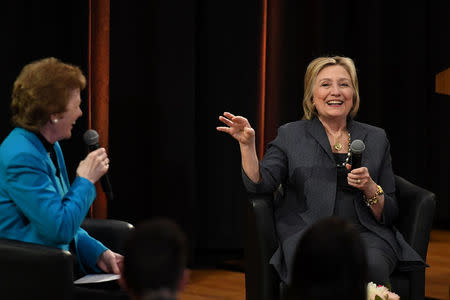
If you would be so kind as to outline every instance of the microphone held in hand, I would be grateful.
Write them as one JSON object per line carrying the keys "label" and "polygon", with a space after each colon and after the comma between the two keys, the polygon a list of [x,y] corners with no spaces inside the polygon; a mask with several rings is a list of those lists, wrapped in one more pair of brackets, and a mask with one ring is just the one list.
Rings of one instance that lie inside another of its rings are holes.
{"label": "microphone held in hand", "polygon": [[359,168],[361,167],[362,153],[363,153],[365,149],[365,145],[363,141],[358,139],[352,142],[350,146],[351,160],[352,158],[351,168],[354,169]]}
{"label": "microphone held in hand", "polygon": [[[85,143],[88,147],[89,152],[93,151],[99,148],[100,148],[99,143],[99,136],[97,132],[95,130],[89,129],[84,133],[83,138],[83,139]],[[103,190],[106,196],[108,201],[113,199],[113,194],[111,185],[108,174],[106,173],[100,178],[100,182]]]}

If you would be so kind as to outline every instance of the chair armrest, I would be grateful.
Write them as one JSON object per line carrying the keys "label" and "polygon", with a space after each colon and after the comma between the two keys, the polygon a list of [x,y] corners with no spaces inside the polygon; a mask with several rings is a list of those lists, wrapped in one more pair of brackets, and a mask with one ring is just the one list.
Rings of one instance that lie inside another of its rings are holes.
{"label": "chair armrest", "polygon": [[49,247],[41,245],[28,243],[20,241],[4,239],[0,239],[0,290],[2,299],[71,299],[72,295],[73,281],[73,258],[69,251]]}
{"label": "chair armrest", "polygon": [[269,194],[250,194],[248,203],[246,229],[245,248],[245,260],[246,300],[267,300],[278,299],[280,294],[279,289],[279,279],[275,270],[268,262],[278,247],[278,239],[276,233],[274,222],[273,207],[272,205],[273,195]]}
{"label": "chair armrest", "polygon": [[396,196],[399,206],[400,215],[396,224],[397,228],[403,235],[406,241],[410,244],[412,248],[416,250],[421,257],[426,260],[428,246],[433,220],[436,202],[435,194],[412,183],[401,177],[396,175],[395,177],[396,185]]}
{"label": "chair armrest", "polygon": [[100,241],[107,247],[113,251],[117,253],[123,254],[124,244],[129,235],[135,227],[133,225],[127,222],[118,220],[110,219],[96,219],[86,218],[82,224],[81,227],[87,231],[92,237]]}

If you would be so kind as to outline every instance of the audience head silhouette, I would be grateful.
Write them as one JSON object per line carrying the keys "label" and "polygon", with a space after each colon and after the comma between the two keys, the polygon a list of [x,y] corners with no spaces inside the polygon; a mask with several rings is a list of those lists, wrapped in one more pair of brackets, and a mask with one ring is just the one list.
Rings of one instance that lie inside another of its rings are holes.
{"label": "audience head silhouette", "polygon": [[331,217],[318,222],[310,227],[305,233],[298,245],[295,258],[291,285],[288,290],[289,299],[315,300],[340,299],[362,300],[366,298],[367,272],[367,260],[364,247],[358,233],[351,224],[342,219],[335,217]]}
{"label": "audience head silhouette", "polygon": [[183,231],[173,222],[168,219],[160,218],[143,222],[137,226],[125,245],[125,255],[123,271],[121,282],[125,285],[133,299],[176,299],[178,291],[182,290],[187,281],[187,271],[185,270],[187,258],[187,240]]}

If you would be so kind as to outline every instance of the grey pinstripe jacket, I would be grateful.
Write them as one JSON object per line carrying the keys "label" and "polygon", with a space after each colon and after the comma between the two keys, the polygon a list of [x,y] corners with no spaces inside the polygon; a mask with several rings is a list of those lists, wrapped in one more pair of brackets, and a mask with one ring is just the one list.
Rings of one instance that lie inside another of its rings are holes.
{"label": "grey pinstripe jacket", "polygon": [[[280,246],[270,261],[278,272],[282,280],[289,284],[296,246],[305,229],[310,225],[333,214],[336,195],[337,174],[336,165],[324,127],[318,118],[311,120],[303,120],[285,124],[279,128],[277,137],[270,143],[260,164],[261,181],[257,184],[253,183],[243,171],[243,181],[248,191],[255,193],[273,193],[282,183],[284,191],[284,197],[278,197],[274,200],[275,220]],[[355,121],[349,120],[347,126],[350,131],[352,140],[359,139],[363,140],[366,146],[362,160],[362,166],[367,167],[372,178],[376,183],[382,186],[385,193],[385,202],[381,222],[375,218],[370,208],[366,206],[362,199],[362,191],[360,195],[361,201],[355,200],[355,208],[361,224],[369,230],[377,234],[391,245],[400,261],[415,261],[423,263],[421,258],[405,241],[403,237],[392,225],[398,214],[398,207],[395,197],[395,185],[391,162],[390,145],[384,130],[380,128]]]}

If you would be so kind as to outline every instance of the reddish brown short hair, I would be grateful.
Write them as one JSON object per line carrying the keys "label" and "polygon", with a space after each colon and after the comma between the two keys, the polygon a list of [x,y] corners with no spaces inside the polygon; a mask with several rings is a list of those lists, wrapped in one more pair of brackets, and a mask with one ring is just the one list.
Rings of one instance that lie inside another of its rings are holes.
{"label": "reddish brown short hair", "polygon": [[51,57],[35,61],[29,64],[24,67],[14,83],[12,95],[11,110],[13,124],[31,131],[37,132],[48,122],[51,114],[65,112],[69,97],[69,93],[75,89],[84,89],[86,85],[86,79],[79,67],[62,62],[55,58]]}

